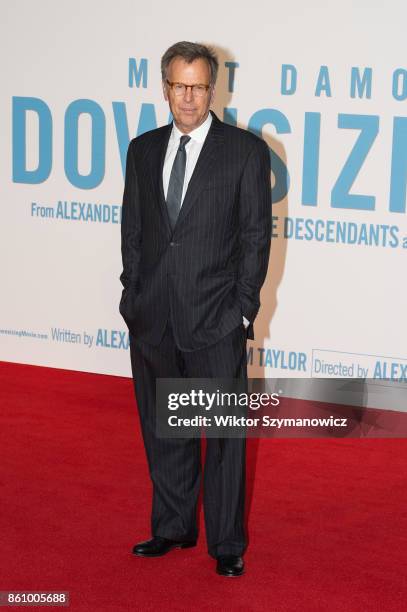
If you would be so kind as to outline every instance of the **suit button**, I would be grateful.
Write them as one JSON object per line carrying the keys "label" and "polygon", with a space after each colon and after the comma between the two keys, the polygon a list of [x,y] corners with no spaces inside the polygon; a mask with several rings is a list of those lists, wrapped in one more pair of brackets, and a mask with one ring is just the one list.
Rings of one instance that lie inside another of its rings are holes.
{"label": "suit button", "polygon": [[170,247],[174,247],[179,246],[180,243],[172,241],[170,243]]}

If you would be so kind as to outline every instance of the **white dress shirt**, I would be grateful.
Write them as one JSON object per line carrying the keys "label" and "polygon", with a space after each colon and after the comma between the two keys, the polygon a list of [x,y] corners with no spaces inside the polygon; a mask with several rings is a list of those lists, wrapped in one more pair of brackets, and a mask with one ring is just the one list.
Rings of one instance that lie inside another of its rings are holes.
{"label": "white dress shirt", "polygon": [[[196,165],[198,158],[212,122],[212,117],[210,112],[204,122],[197,128],[191,131],[188,135],[192,139],[185,145],[186,157],[186,165],[181,206],[190,180]],[[181,136],[185,135],[177,127],[173,121],[173,126],[166,153],[163,169],[163,186],[166,199],[171,172],[173,164],[179,145]]]}
{"label": "white dress shirt", "polygon": [[[188,133],[191,138],[185,146],[186,156],[186,165],[181,203],[181,207],[190,180],[194,170],[204,142],[209,131],[212,121],[212,117],[210,112],[204,122],[197,128]],[[167,148],[163,169],[163,186],[165,198],[167,197],[168,188],[170,179],[171,171],[180,142],[180,138],[184,135],[173,122],[173,126]],[[246,329],[250,322],[243,316],[243,323]]]}

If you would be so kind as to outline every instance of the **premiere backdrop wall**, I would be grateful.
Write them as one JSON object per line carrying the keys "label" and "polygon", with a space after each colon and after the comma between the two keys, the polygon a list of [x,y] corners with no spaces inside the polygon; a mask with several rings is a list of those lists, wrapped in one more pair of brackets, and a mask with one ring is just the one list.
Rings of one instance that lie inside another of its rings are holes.
{"label": "premiere backdrop wall", "polygon": [[219,117],[262,135],[269,145],[272,175],[274,227],[269,275],[262,292],[263,305],[255,327],[256,341],[248,345],[252,376],[350,376],[407,379],[405,266],[407,249],[406,198],[407,152],[407,69],[405,51],[406,8],[403,0],[342,2],[288,0],[284,3],[256,0],[250,3],[208,2],[192,6],[180,1],[141,3],[128,0],[104,1],[17,1],[1,4],[2,90],[0,101],[1,271],[0,360],[130,376],[127,330],[117,310],[120,297],[120,223],[125,157],[129,138],[169,121],[168,109],[161,93],[160,58],[166,47],[179,40],[203,41],[217,47],[220,59],[220,73],[214,109]]}

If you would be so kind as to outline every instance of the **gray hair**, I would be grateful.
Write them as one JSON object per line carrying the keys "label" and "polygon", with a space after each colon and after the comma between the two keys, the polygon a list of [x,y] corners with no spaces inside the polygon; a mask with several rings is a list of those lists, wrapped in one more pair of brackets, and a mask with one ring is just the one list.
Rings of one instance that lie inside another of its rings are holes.
{"label": "gray hair", "polygon": [[217,76],[219,62],[216,54],[213,48],[202,44],[185,41],[181,41],[176,43],[167,49],[161,59],[161,68],[162,80],[165,81],[167,77],[167,72],[170,62],[177,57],[181,57],[185,62],[190,63],[198,59],[205,59],[209,64],[211,75],[210,81],[211,85],[215,84]]}

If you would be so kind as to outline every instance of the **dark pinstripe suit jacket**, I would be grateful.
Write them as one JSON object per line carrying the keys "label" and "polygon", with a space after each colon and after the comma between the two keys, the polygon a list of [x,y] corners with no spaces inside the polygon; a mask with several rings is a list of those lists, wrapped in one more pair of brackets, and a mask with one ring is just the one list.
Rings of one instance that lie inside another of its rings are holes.
{"label": "dark pinstripe suit jacket", "polygon": [[163,165],[172,124],[148,132],[132,140],[128,148],[122,215],[122,250],[123,270],[120,279],[124,287],[120,304],[120,311],[131,333],[139,340],[155,345],[160,342],[169,315],[177,345],[184,350],[196,350],[217,342],[242,323],[242,314],[251,322],[247,337],[253,338],[252,324],[260,306],[259,293],[267,272],[271,232],[271,195],[269,150],[264,141],[249,132],[223,123],[212,112],[213,120],[188,186],[175,228],[171,231],[163,189],[162,177]]}

